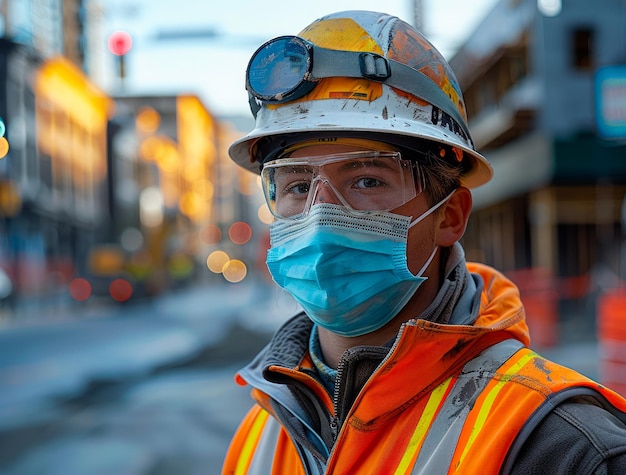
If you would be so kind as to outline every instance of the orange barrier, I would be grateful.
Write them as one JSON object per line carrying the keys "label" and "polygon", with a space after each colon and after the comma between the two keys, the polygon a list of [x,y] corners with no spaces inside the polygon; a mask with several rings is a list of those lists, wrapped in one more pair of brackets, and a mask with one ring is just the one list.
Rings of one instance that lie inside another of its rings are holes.
{"label": "orange barrier", "polygon": [[621,394],[626,396],[626,288],[607,291],[598,298],[598,332],[600,355],[600,382]]}
{"label": "orange barrier", "polygon": [[558,342],[558,306],[559,298],[558,294],[554,289],[548,288],[521,291],[521,297],[525,310],[527,324],[529,328],[531,340],[531,346],[536,349],[545,348],[555,346]]}
{"label": "orange barrier", "polygon": [[559,280],[555,278],[549,269],[539,268],[526,268],[505,273],[518,287],[521,299],[525,309],[526,321],[530,331],[531,345],[535,350],[554,346],[558,343],[559,317],[559,301],[561,297],[558,286]]}

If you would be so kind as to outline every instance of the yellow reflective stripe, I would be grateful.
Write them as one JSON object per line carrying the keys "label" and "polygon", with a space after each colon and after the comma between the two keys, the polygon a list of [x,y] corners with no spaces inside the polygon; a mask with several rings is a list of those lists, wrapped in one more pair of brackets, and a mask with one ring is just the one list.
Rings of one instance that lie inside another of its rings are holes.
{"label": "yellow reflective stripe", "polygon": [[259,439],[262,431],[270,414],[265,411],[261,411],[254,422],[251,428],[241,451],[234,474],[237,475],[245,475]]}
{"label": "yellow reflective stripe", "polygon": [[438,386],[431,394],[414,432],[410,440],[406,450],[394,474],[398,475],[406,473],[411,463],[418,448],[422,443],[427,431],[430,426],[453,378],[449,378]]}
{"label": "yellow reflective stripe", "polygon": [[506,383],[510,380],[510,376],[517,372],[532,359],[535,358],[536,354],[532,352],[521,358],[504,373],[504,377],[492,388],[485,398],[477,417],[473,428],[459,461],[460,465],[463,461],[481,430],[494,403],[499,393],[503,388]]}

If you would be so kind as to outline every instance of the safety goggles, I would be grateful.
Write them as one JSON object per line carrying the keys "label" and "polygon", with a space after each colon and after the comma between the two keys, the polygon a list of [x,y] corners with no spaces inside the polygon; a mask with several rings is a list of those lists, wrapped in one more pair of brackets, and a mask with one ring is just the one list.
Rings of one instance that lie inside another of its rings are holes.
{"label": "safety goggles", "polygon": [[253,55],[249,62],[246,73],[246,87],[250,96],[250,103],[254,116],[261,107],[257,101],[271,103],[281,103],[291,101],[302,97],[311,91],[322,78],[336,77],[363,78],[384,83],[420,98],[428,98],[428,102],[453,118],[469,137],[464,120],[450,98],[427,76],[404,64],[375,53],[334,50],[323,48],[297,36],[281,36],[264,43]]}
{"label": "safety goggles", "polygon": [[265,163],[261,172],[262,184],[267,204],[273,216],[283,219],[297,219],[305,216],[313,204],[320,202],[339,204],[356,211],[388,211],[398,207],[419,194],[423,188],[417,162],[402,159],[400,152],[384,151],[361,151],[320,156],[297,158],[284,158]]}

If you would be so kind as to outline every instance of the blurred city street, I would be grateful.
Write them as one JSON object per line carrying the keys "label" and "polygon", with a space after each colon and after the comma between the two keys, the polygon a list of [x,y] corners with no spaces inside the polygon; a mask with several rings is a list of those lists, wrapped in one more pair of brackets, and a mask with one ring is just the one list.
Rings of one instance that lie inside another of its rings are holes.
{"label": "blurred city street", "polygon": [[52,474],[176,474],[217,473],[229,440],[237,424],[251,403],[248,389],[236,386],[233,379],[235,371],[268,341],[270,332],[298,308],[288,297],[264,287],[221,284],[215,287],[196,287],[143,303],[117,307],[104,307],[47,324],[6,325],[0,332],[0,466],[1,475]]}

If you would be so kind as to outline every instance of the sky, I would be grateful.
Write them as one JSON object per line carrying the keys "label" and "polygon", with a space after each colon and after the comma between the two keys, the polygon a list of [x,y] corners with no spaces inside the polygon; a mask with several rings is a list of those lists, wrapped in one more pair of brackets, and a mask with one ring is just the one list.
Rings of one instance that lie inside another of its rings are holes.
{"label": "sky", "polygon": [[[208,109],[218,116],[250,115],[244,83],[245,70],[251,54],[265,41],[279,35],[294,35],[314,20],[329,13],[354,9],[383,11],[413,23],[412,0],[318,0],[299,5],[292,0],[220,0],[208,2],[204,0],[114,0],[102,3],[104,21],[100,33],[107,38],[113,31],[123,30],[131,34],[134,44],[125,59],[126,76],[122,82],[117,75],[115,59],[106,49],[106,38],[99,42],[103,47],[100,73],[96,81],[110,94],[167,94],[190,93],[198,94]],[[448,59],[498,0],[423,0],[423,33]],[[210,32],[214,34],[191,40],[180,38],[180,32]]]}

